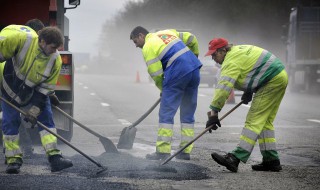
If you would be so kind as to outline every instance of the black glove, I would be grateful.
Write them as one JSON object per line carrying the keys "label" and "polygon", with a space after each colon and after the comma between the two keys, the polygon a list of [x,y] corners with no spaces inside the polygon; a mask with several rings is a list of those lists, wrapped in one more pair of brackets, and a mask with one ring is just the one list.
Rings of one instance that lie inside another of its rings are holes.
{"label": "black glove", "polygon": [[241,98],[241,99],[243,102],[243,104],[247,104],[252,101],[252,99],[253,93],[251,92],[244,92]]}
{"label": "black glove", "polygon": [[55,94],[51,94],[53,95],[49,95],[50,101],[52,105],[56,106],[60,105],[60,102],[58,98]]}
{"label": "black glove", "polygon": [[212,133],[212,130],[216,130],[219,127],[221,127],[220,120],[218,118],[218,114],[212,115],[211,116],[211,111],[207,113],[208,117],[208,120],[206,124],[206,128],[208,128],[212,126],[213,124],[213,126],[209,131],[209,133]]}
{"label": "black glove", "polygon": [[37,123],[37,118],[40,114],[40,108],[36,106],[32,106],[26,113],[25,117],[25,121],[30,122],[32,125],[32,129]]}

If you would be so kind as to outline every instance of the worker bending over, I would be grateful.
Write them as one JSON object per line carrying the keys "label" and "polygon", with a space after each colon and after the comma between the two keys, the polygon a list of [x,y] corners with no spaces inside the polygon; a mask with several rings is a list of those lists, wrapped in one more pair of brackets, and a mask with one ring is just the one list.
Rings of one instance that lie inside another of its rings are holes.
{"label": "worker bending over", "polygon": [[212,158],[219,164],[225,166],[229,170],[233,172],[237,172],[240,161],[246,163],[254,147],[256,141],[258,140],[261,153],[263,157],[262,163],[252,166],[252,169],[258,171],[280,171],[282,168],[280,164],[279,156],[276,147],[275,130],[273,124],[275,118],[286,89],[288,82],[288,77],[283,64],[277,57],[270,52],[257,46],[249,45],[236,45],[228,44],[227,40],[223,38],[215,38],[209,42],[209,50],[205,56],[211,55],[213,60],[217,63],[221,65],[221,76],[215,90],[213,99],[210,106],[211,110],[211,114],[206,125],[207,128],[213,125],[213,130],[216,130],[218,126],[221,127],[218,117],[218,113],[223,107],[232,89],[234,88],[245,91],[241,98],[244,104],[248,104],[252,99],[253,93],[255,93],[252,103],[246,118],[245,124],[240,137],[240,142],[236,148],[231,152],[224,155],[220,155],[216,153],[211,154]]}

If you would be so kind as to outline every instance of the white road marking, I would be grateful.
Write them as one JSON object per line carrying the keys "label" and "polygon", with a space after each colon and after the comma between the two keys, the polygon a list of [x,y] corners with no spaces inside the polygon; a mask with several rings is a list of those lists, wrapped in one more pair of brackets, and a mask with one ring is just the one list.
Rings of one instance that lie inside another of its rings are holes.
{"label": "white road marking", "polygon": [[206,97],[206,95],[202,94],[198,94],[199,97]]}
{"label": "white road marking", "polygon": [[86,86],[82,87],[85,89],[88,89],[88,87]]}
{"label": "white road marking", "polygon": [[310,119],[306,119],[309,121],[317,123],[320,123],[320,120]]}
{"label": "white road marking", "polygon": [[111,106],[107,103],[103,103],[102,101],[101,105],[105,107]]}
{"label": "white road marking", "polygon": [[79,83],[80,86],[84,84],[80,82]]}
{"label": "white road marking", "polygon": [[118,119],[119,122],[123,125],[130,125],[132,124],[128,121],[124,119]]}
{"label": "white road marking", "polygon": [[90,95],[94,96],[96,94],[94,93],[90,93]]}

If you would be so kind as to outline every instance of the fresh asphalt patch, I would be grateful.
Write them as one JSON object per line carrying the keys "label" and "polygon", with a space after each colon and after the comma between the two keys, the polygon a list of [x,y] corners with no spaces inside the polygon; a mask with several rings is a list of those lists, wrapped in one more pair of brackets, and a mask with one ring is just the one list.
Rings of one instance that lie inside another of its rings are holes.
{"label": "fresh asphalt patch", "polygon": [[92,157],[102,165],[108,169],[106,171],[99,174],[95,174],[102,169],[95,165],[86,161],[79,155],[70,158],[75,161],[74,163],[74,167],[69,169],[68,171],[77,173],[79,175],[90,178],[103,177],[133,178],[150,179],[159,179],[182,180],[195,180],[208,179],[209,177],[207,174],[209,169],[195,164],[189,163],[186,161],[171,161],[165,165],[161,165],[162,161],[157,161],[149,160],[142,158],[138,158],[126,153],[121,153],[117,154],[111,153],[104,153],[96,157]]}

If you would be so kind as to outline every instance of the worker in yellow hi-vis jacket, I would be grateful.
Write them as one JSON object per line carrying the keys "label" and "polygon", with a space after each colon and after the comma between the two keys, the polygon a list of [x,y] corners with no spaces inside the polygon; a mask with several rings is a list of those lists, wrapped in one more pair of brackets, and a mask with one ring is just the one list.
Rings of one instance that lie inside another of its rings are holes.
{"label": "worker in yellow hi-vis jacket", "polygon": [[236,148],[231,152],[225,155],[220,155],[216,153],[211,154],[212,158],[218,163],[233,172],[237,172],[239,161],[246,163],[257,141],[259,142],[260,150],[263,157],[262,163],[257,165],[253,165],[252,169],[258,171],[279,171],[282,169],[276,147],[276,143],[275,132],[273,122],[275,118],[286,89],[288,82],[288,77],[283,64],[277,57],[268,51],[259,47],[251,45],[236,45],[228,44],[227,40],[223,38],[215,38],[209,42],[209,50],[205,56],[211,56],[214,61],[221,65],[221,76],[215,90],[214,97],[210,106],[211,110],[211,114],[207,122],[206,127],[213,126],[213,131],[221,126],[218,117],[218,113],[223,107],[232,89],[234,88],[245,91],[241,98],[244,104],[248,104],[252,99],[253,93],[255,93],[250,109],[247,115],[244,128],[240,137],[240,142]]}

